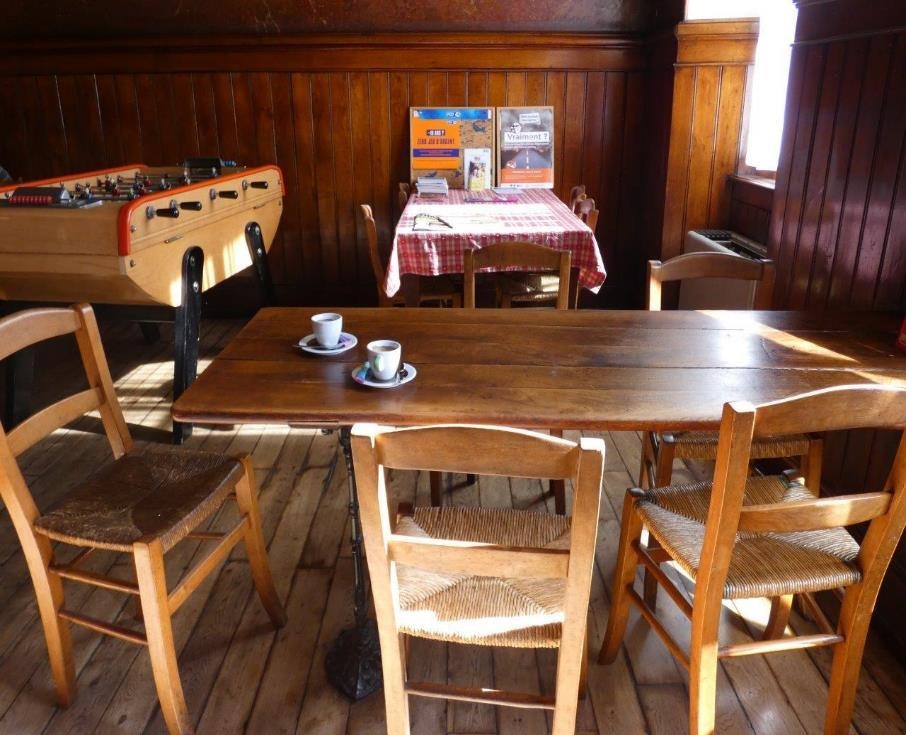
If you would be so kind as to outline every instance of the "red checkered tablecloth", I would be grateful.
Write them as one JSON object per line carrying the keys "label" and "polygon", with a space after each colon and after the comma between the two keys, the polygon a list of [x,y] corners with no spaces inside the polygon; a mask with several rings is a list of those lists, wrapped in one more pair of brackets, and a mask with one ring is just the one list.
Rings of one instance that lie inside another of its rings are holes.
{"label": "red checkered tablecloth", "polygon": [[[491,192],[478,193],[452,189],[446,197],[412,197],[403,212],[396,230],[384,286],[387,296],[393,296],[400,288],[402,274],[414,274],[428,276],[463,272],[463,253],[466,248],[478,249],[491,244],[516,240],[529,241],[560,250],[566,249],[571,252],[572,266],[579,268],[579,285],[596,293],[605,280],[606,272],[593,232],[570,211],[549,189],[514,190],[517,201],[473,201],[477,199],[491,199]],[[452,225],[448,230],[413,231],[414,217],[421,213],[435,215]]]}

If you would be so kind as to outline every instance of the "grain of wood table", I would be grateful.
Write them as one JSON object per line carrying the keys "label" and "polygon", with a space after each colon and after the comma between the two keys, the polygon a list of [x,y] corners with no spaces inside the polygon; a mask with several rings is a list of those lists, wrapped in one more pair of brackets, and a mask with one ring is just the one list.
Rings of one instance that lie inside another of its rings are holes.
{"label": "grain of wood table", "polygon": [[[541,429],[650,430],[717,428],[724,402],[743,399],[758,403],[833,385],[880,382],[906,386],[906,356],[894,348],[899,321],[895,315],[874,313],[814,314],[803,312],[704,312],[484,310],[464,309],[342,309],[344,330],[358,336],[356,348],[335,357],[311,357],[294,347],[309,332],[313,309],[269,308],[259,312],[172,407],[175,420],[198,423],[263,423],[309,425],[338,429],[347,465],[353,533],[356,627],[342,633],[327,659],[331,680],[353,699],[365,696],[380,685],[379,649],[374,628],[369,622],[348,431],[356,421],[410,426],[437,423],[489,423]],[[403,358],[419,371],[413,382],[391,390],[370,389],[353,383],[350,373],[365,360],[365,344],[377,338],[393,338],[403,344]]]}

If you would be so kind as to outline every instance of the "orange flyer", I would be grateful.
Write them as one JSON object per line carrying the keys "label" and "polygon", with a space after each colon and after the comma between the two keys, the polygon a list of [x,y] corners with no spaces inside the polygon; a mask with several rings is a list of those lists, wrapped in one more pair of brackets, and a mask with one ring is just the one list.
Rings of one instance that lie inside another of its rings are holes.
{"label": "orange flyer", "polygon": [[461,164],[461,120],[442,115],[432,116],[413,115],[410,120],[412,163],[413,169],[458,169]]}

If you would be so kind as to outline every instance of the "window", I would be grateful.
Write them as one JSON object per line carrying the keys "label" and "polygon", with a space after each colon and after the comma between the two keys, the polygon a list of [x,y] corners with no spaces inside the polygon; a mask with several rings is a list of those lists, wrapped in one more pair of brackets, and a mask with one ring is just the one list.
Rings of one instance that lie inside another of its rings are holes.
{"label": "window", "polygon": [[751,169],[758,172],[776,172],[780,151],[790,58],[790,49],[794,36],[797,11],[791,0],[687,0],[686,20],[726,18],[759,17],[760,29],[755,63],[753,88],[750,104],[745,164]]}

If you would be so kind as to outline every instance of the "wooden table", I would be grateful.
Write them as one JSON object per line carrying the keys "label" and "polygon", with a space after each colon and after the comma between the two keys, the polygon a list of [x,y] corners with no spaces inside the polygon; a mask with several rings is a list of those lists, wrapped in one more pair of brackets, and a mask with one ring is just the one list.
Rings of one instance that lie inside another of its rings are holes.
{"label": "wooden table", "polygon": [[[343,632],[327,655],[329,679],[350,697],[357,699],[380,687],[379,645],[373,624],[369,621],[349,436],[349,425],[361,421],[406,425],[452,422],[502,423],[522,427],[605,430],[618,429],[684,429],[717,427],[724,402],[743,398],[758,403],[809,390],[850,383],[885,382],[906,386],[906,356],[894,349],[899,319],[885,314],[812,315],[800,312],[675,312],[424,309],[342,309],[345,330],[358,336],[358,347],[338,357],[318,358],[301,353],[293,345],[310,331],[311,309],[274,308],[261,310],[172,407],[178,421],[201,423],[287,423],[339,428],[348,473],[353,535],[356,627]],[[377,338],[393,338],[403,343],[403,359],[415,365],[419,373],[413,382],[392,390],[367,389],[354,383],[349,373],[364,360],[366,343]]]}
{"label": "wooden table", "polygon": [[[446,196],[438,197],[412,195],[402,214],[396,228],[384,284],[386,294],[391,297],[402,287],[406,304],[418,307],[418,276],[432,276],[463,273],[463,254],[466,249],[479,249],[495,243],[520,240],[571,252],[573,288],[584,287],[597,294],[607,275],[594,233],[549,189],[512,190],[499,196],[490,191],[476,193],[452,188]],[[438,216],[451,226],[425,231],[414,231],[415,216],[419,214]],[[514,201],[502,201],[501,197],[510,197]]]}
{"label": "wooden table", "polygon": [[[358,336],[357,348],[333,358],[309,357],[293,347],[300,337],[310,333],[310,309],[274,308],[261,310],[173,406],[174,419],[199,423],[285,423],[340,427],[362,420],[409,426],[437,422],[504,422],[524,427],[607,430],[682,429],[716,427],[724,401],[746,398],[756,403],[803,391],[850,382],[906,381],[906,356],[894,349],[898,320],[892,314],[813,315],[801,312],[687,312],[404,309],[342,309],[345,330]],[[354,385],[349,373],[364,360],[366,342],[379,338],[398,339],[403,345],[403,359],[415,365],[419,374],[413,382],[396,390],[373,390]]]}

